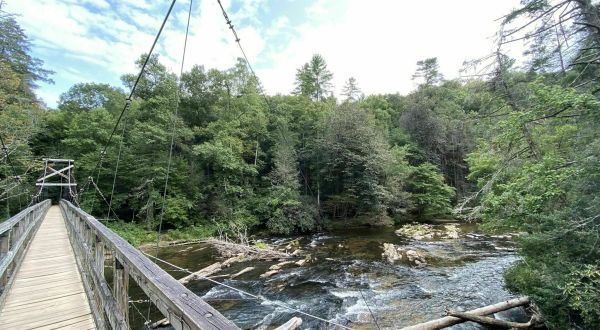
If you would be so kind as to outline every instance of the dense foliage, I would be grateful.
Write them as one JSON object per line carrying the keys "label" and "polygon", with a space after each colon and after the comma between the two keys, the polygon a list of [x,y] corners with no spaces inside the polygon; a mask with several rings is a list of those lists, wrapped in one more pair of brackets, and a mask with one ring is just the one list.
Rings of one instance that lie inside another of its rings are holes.
{"label": "dense foliage", "polygon": [[[600,253],[598,242],[600,235],[600,207],[598,196],[600,185],[600,87],[598,79],[600,40],[600,11],[598,5],[587,0],[569,1],[529,0],[504,18],[499,49],[495,57],[495,70],[488,81],[496,98],[493,106],[482,112],[478,126],[480,142],[467,159],[470,170],[469,179],[478,182],[477,202],[470,216],[482,219],[489,230],[507,230],[523,232],[520,241],[522,260],[507,273],[508,286],[532,297],[540,309],[550,329],[600,329]],[[511,69],[514,62],[501,52],[503,44],[518,38],[531,40],[526,73]]]}
{"label": "dense foliage", "polygon": [[[418,62],[414,79],[421,84],[410,94],[363,95],[355,78],[348,78],[340,101],[333,96],[332,75],[323,56],[315,55],[296,71],[296,87],[289,95],[261,96],[259,83],[241,60],[229,70],[217,70],[196,66],[179,77],[168,71],[157,56],[151,57],[147,69],[97,173],[93,171],[127,96],[121,88],[95,83],[76,84],[61,96],[57,109],[44,109],[35,96],[36,82],[50,80],[40,61],[30,56],[28,40],[11,15],[1,13],[0,36],[0,135],[8,147],[0,163],[0,202],[7,214],[13,214],[26,202],[40,165],[30,160],[44,156],[75,158],[83,208],[97,216],[121,219],[116,228],[133,241],[156,230],[161,216],[175,238],[210,234],[213,230],[226,231],[264,230],[274,234],[312,231],[350,222],[376,226],[406,219],[422,220],[450,216],[452,208],[464,219],[481,220],[488,231],[518,231],[522,260],[506,274],[510,287],[532,297],[539,307],[550,328],[600,328],[600,202],[600,83],[598,79],[600,40],[600,19],[598,7],[587,0],[524,0],[523,5],[503,18],[498,50],[487,58],[486,72],[477,72],[468,80],[444,80],[434,57]],[[516,39],[531,40],[531,49],[526,52],[526,67],[516,68],[515,61],[502,53],[502,46]],[[168,168],[168,152],[173,131],[175,143],[167,194],[163,192]],[[130,89],[136,76],[123,75],[124,88]],[[109,202],[115,213],[107,212]]]}

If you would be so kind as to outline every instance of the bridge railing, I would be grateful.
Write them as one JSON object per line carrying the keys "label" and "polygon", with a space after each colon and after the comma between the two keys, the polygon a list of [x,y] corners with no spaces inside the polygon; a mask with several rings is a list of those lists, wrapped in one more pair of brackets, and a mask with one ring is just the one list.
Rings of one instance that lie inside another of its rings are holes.
{"label": "bridge railing", "polygon": [[[67,227],[76,258],[96,321],[98,328],[128,329],[129,293],[129,280],[132,279],[145,293],[155,306],[171,324],[176,329],[239,329],[234,324],[150,260],[145,255],[102,224],[95,218],[64,199],[60,204],[67,223]],[[111,255],[113,276],[111,288],[105,278],[104,272],[106,255]]]}
{"label": "bridge railing", "polygon": [[51,205],[50,199],[28,207],[0,224],[0,288],[1,292],[0,299],[0,306],[3,306],[5,295],[3,294],[11,285],[17,270],[24,256],[26,247],[45,215]]}

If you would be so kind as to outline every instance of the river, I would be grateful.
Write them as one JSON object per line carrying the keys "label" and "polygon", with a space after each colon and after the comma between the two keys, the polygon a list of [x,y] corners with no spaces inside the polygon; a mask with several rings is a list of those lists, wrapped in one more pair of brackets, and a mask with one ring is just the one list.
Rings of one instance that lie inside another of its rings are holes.
{"label": "river", "polygon": [[[357,229],[305,236],[265,239],[267,243],[278,249],[300,249],[309,262],[302,266],[292,265],[267,278],[259,277],[277,262],[244,262],[236,264],[215,275],[233,274],[249,266],[256,268],[234,279],[223,277],[216,279],[229,285],[263,297],[260,301],[240,294],[230,289],[203,281],[194,281],[187,286],[242,329],[269,329],[281,324],[298,314],[277,305],[282,303],[324,319],[358,329],[396,329],[443,316],[446,308],[468,310],[516,297],[504,287],[503,272],[519,259],[514,250],[514,244],[509,237],[494,237],[477,234],[473,225],[457,225],[459,235],[453,238],[431,237],[416,239],[397,235],[393,229]],[[162,248],[160,254],[161,258],[187,269],[198,270],[216,261],[218,256],[211,247],[200,244]],[[410,261],[405,257],[392,263],[382,256],[384,243],[391,243],[399,249],[417,251],[419,261]],[[332,329],[335,327],[318,320],[303,316],[302,329]],[[522,320],[525,316],[521,310],[496,314],[499,319]],[[467,323],[453,327],[453,329],[482,329],[478,325]],[[141,316],[134,311],[129,311],[135,324],[141,322]],[[185,275],[166,266],[167,270],[177,278]],[[139,309],[144,310],[145,305],[141,304]],[[444,229],[443,225],[432,226]],[[159,316],[152,313],[155,319]]]}

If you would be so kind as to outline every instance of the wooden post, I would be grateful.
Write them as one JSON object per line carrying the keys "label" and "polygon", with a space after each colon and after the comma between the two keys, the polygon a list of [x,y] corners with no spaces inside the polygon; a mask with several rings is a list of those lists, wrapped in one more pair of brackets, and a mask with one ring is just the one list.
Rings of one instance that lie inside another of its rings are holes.
{"label": "wooden post", "polygon": [[129,323],[128,315],[129,303],[128,289],[129,281],[129,275],[127,270],[115,256],[114,261],[114,270],[113,287],[113,291],[114,297],[126,323]]}
{"label": "wooden post", "polygon": [[20,239],[21,233],[21,227],[19,222],[15,223],[11,230],[10,241],[10,245],[12,246]]}
{"label": "wooden post", "polygon": [[[94,235],[95,239],[95,243],[94,248],[95,251],[93,264],[90,266],[96,268],[97,272],[102,279],[104,279],[104,265],[105,259],[104,248],[104,244],[98,235]],[[94,312],[97,313],[96,318],[100,318],[104,322],[106,321],[105,317],[105,308],[104,301],[102,298],[102,294],[101,289],[96,285],[94,285],[93,293],[96,304],[97,311]]]}
{"label": "wooden post", "polygon": [[104,245],[103,243],[98,236],[96,236],[95,247],[95,259],[96,267],[101,276],[104,277],[104,259],[105,261]]}
{"label": "wooden post", "polygon": [[[9,230],[0,236],[0,254],[1,256],[5,256],[9,251],[10,245],[10,236],[11,230]],[[2,287],[3,291],[8,281],[8,275],[9,269],[5,269],[7,270],[2,274],[1,275],[0,280],[0,284]]]}

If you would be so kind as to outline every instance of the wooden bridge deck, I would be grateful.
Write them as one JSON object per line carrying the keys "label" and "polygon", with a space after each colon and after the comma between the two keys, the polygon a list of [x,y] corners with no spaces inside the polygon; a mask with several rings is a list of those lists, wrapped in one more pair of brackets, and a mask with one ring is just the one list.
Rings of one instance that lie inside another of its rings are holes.
{"label": "wooden bridge deck", "polygon": [[96,329],[95,324],[70,242],[64,220],[60,210],[59,206],[52,206],[46,215],[29,247],[17,273],[12,287],[7,296],[6,301],[0,313],[0,329]]}

